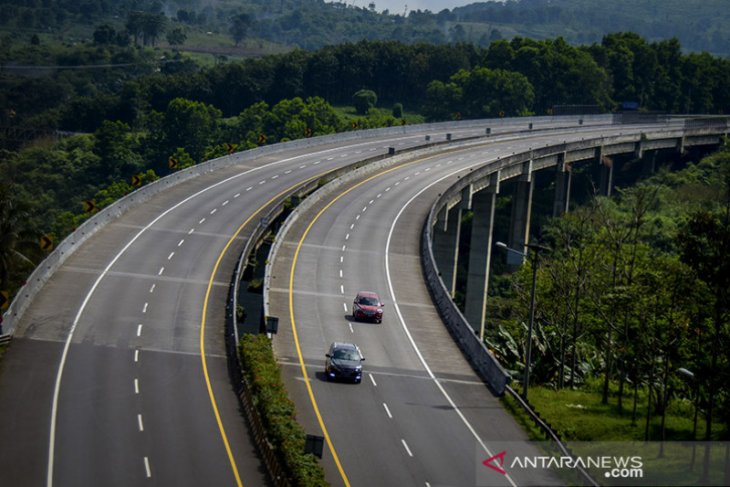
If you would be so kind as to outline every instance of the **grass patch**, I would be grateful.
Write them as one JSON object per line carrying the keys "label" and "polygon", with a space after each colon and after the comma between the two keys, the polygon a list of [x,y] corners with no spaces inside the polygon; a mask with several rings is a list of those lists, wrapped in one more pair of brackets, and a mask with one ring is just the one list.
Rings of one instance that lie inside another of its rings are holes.
{"label": "grass patch", "polygon": [[[577,390],[565,389],[559,390],[538,386],[530,387],[530,401],[543,418],[549,422],[562,439],[569,441],[645,441],[647,406],[647,390],[639,391],[638,395],[635,422],[632,414],[634,397],[630,394],[624,394],[623,408],[619,409],[615,390],[610,395],[608,404],[602,404],[600,390],[590,386]],[[667,440],[690,440],[692,436],[694,408],[691,402],[685,399],[674,398],[667,409],[665,428]],[[661,441],[661,416],[652,411],[648,431],[649,441]],[[703,439],[705,432],[704,417],[700,414],[698,418],[697,439]],[[713,439],[719,439],[725,429],[723,423],[713,423]]]}

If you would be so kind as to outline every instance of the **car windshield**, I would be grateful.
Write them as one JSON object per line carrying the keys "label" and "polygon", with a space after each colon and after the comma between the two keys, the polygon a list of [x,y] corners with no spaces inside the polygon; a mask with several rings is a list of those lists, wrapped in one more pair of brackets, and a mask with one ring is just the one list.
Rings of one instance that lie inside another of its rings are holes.
{"label": "car windshield", "polygon": [[361,296],[358,301],[358,304],[372,306],[378,306],[379,302],[376,298],[368,297]]}
{"label": "car windshield", "polygon": [[356,351],[352,350],[339,349],[334,351],[333,358],[342,360],[359,361],[360,357]]}

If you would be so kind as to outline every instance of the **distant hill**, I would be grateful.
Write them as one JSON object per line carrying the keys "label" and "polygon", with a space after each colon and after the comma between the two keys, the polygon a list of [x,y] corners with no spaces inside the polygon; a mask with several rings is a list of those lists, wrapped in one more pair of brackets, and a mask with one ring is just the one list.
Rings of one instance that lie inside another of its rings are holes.
{"label": "distant hill", "polygon": [[518,1],[476,3],[452,9],[453,20],[464,25],[488,25],[490,30],[498,29],[506,38],[517,35],[536,39],[562,37],[571,44],[589,44],[600,41],[605,34],[613,32],[635,32],[651,42],[676,37],[684,48],[691,51],[706,51],[713,54],[727,56],[730,52],[730,2],[726,0],[522,0]]}
{"label": "distant hill", "polygon": [[614,32],[635,32],[650,41],[677,38],[686,51],[708,51],[715,55],[730,55],[730,0],[546,0],[490,1],[435,12],[417,10],[404,13],[376,12],[374,2],[365,7],[354,7],[351,2],[329,3],[322,0],[68,0],[0,0],[0,34],[3,42],[29,40],[35,35],[65,42],[91,41],[99,26],[108,25],[117,33],[125,33],[120,39],[141,36],[130,31],[130,17],[134,12],[161,16],[159,31],[143,42],[164,46],[172,45],[181,50],[247,56],[297,48],[312,49],[347,42],[390,39],[408,43],[446,43],[465,42],[485,46],[494,40],[517,37],[540,39],[562,37],[571,44],[598,44],[604,35]]}

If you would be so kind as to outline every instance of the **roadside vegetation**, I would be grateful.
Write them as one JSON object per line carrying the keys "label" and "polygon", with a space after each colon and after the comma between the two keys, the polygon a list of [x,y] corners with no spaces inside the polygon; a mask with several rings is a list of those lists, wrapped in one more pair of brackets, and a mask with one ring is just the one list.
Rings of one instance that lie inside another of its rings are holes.
{"label": "roadside vegetation", "polygon": [[324,471],[315,456],[304,451],[306,436],[302,427],[296,420],[294,403],[288,398],[281,375],[281,370],[276,361],[269,338],[264,334],[245,334],[241,340],[239,349],[244,373],[253,398],[254,405],[261,416],[267,437],[287,474],[292,484],[299,487],[313,487],[330,485],[324,479]]}
{"label": "roadside vegetation", "polygon": [[[533,339],[530,402],[565,440],[727,440],[730,434],[730,325],[730,149],[727,145],[718,152],[677,171],[661,170],[655,175],[619,192],[613,199],[596,196],[563,217],[546,222],[541,230],[544,244],[553,251],[541,252],[536,295],[536,315]],[[517,273],[497,275],[488,313],[487,345],[519,382],[524,373],[532,267],[529,260]],[[692,417],[699,416],[696,428]]]}

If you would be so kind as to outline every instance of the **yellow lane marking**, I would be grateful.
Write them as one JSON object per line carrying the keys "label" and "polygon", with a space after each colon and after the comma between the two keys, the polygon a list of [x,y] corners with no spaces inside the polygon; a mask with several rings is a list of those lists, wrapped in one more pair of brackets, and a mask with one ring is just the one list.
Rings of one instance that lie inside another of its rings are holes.
{"label": "yellow lane marking", "polygon": [[346,486],[350,486],[348,478],[343,468],[326,427],[315,398],[308,374],[307,373],[297,331],[294,314],[293,297],[293,286],[295,269],[297,264],[299,253],[308,234],[311,229],[317,221],[333,204],[346,195],[357,188],[375,179],[391,172],[423,161],[428,159],[428,157],[393,167],[378,173],[360,182],[339,194],[320,210],[307,226],[297,245],[294,255],[290,272],[289,289],[289,302],[290,318],[292,329],[294,339],[301,370],[309,397],[319,424],[326,442],[342,478]]}
{"label": "yellow lane marking", "polygon": [[229,460],[238,487],[243,487],[239,472],[222,422],[209,376],[205,348],[205,338],[206,318],[210,294],[214,284],[214,279],[223,258],[234,241],[242,231],[257,215],[278,198],[300,186],[308,182],[326,175],[329,171],[325,171],[295,184],[282,191],[270,199],[251,214],[238,228],[230,238],[219,255],[212,271],[208,284],[204,299],[201,322],[200,337],[200,348],[203,373],[214,414]]}

